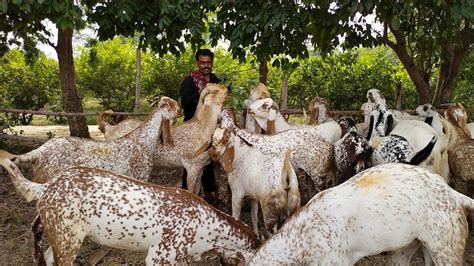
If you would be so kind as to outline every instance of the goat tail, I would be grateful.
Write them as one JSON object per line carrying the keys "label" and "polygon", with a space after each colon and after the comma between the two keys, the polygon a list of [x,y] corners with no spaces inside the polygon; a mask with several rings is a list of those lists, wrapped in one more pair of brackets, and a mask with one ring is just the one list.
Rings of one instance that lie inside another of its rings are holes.
{"label": "goat tail", "polygon": [[291,155],[291,150],[289,147],[285,153],[285,154],[282,171],[281,174],[281,183],[282,187],[286,190],[290,189],[291,177],[292,169],[290,161]]}
{"label": "goat tail", "polygon": [[10,153],[4,151],[0,151],[0,163],[9,173],[13,184],[18,192],[29,202],[33,200],[37,200],[42,193],[44,185],[35,183],[30,181],[26,179],[20,171],[16,164],[12,162]]}
{"label": "goat tail", "polygon": [[288,148],[285,154],[282,173],[282,177],[281,182],[282,182],[282,186],[287,192],[287,201],[286,205],[287,215],[289,215],[295,211],[296,209],[300,207],[300,194],[298,188],[298,183],[296,175],[292,166],[291,165],[291,150],[292,149]]}
{"label": "goat tail", "polygon": [[463,207],[469,210],[474,211],[474,199],[473,199],[468,196],[454,190],[453,189],[453,193],[457,194],[455,196]]}
{"label": "goat tail", "polygon": [[432,151],[437,141],[437,137],[435,136],[433,136],[427,146],[415,154],[409,162],[408,164],[415,165],[417,165],[424,161],[427,157],[428,158]]}

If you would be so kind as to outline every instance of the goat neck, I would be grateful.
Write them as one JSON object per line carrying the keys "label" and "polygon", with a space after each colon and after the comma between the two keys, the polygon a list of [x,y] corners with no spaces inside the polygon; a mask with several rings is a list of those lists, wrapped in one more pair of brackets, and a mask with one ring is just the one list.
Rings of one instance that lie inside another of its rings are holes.
{"label": "goat neck", "polygon": [[[135,130],[128,134],[128,138],[133,138],[146,147],[151,150],[155,149],[158,143],[160,134],[164,129],[162,127],[166,120],[170,120],[163,117],[166,111],[161,109],[157,109],[152,113],[151,113],[141,126],[140,126]],[[125,138],[121,138],[117,140],[118,142],[127,140]]]}

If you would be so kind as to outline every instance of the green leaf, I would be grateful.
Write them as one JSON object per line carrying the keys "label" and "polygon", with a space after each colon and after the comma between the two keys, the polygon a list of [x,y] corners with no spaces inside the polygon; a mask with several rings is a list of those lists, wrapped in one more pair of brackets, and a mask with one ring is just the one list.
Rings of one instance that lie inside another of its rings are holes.
{"label": "green leaf", "polygon": [[394,30],[399,30],[400,28],[400,21],[398,17],[399,16],[394,16],[391,22],[391,25]]}

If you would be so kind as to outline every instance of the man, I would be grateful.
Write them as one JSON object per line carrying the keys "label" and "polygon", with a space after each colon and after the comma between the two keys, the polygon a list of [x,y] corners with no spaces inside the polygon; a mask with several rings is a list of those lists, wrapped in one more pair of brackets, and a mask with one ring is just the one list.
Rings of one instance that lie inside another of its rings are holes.
{"label": "man", "polygon": [[[191,119],[194,115],[197,107],[201,90],[205,87],[207,83],[218,83],[222,81],[217,76],[212,73],[214,54],[208,49],[200,49],[195,53],[195,58],[197,66],[197,70],[192,72],[182,81],[180,89],[181,95],[181,104],[184,110],[184,121]],[[214,198],[210,192],[216,191],[215,180],[212,163],[205,167],[201,178],[205,195],[204,199],[209,202],[213,202]],[[186,176],[187,176],[186,171],[184,171],[182,185],[183,189],[187,189]]]}

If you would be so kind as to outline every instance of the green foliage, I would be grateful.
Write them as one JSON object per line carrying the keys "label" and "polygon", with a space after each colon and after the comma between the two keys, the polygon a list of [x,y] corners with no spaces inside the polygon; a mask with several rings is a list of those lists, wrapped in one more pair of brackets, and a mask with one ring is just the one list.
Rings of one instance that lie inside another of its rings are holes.
{"label": "green foliage", "polygon": [[85,95],[89,94],[96,98],[106,109],[111,109],[115,111],[132,111],[134,106],[135,92],[135,64],[136,60],[135,49],[130,39],[116,37],[112,40],[103,42],[99,42],[90,47],[81,49],[81,55],[76,59],[77,65],[76,71],[77,73],[77,81],[78,87]]}
{"label": "green foliage", "polygon": [[[458,102],[463,103],[466,108],[474,108],[474,52],[474,48],[471,48],[466,58],[460,73],[459,76],[455,93],[454,93],[452,98],[452,102]],[[471,113],[471,120],[474,120],[474,118]]]}
{"label": "green foliage", "polygon": [[[0,105],[20,109],[38,110],[43,107],[49,102],[53,102],[57,95],[60,95],[57,64],[54,60],[46,58],[44,54],[40,54],[36,61],[26,64],[25,56],[21,51],[14,49],[6,53],[0,60]],[[8,119],[13,123],[26,125],[30,123],[33,117],[31,114],[12,114],[7,115]]]}
{"label": "green foliage", "polygon": [[[110,39],[117,35],[121,35],[129,37],[135,36],[137,32],[141,35],[139,47],[149,47],[154,51],[162,55],[167,53],[178,54],[185,51],[185,44],[190,43],[195,47],[200,46],[203,42],[202,32],[205,32],[204,9],[199,1],[175,0],[166,0],[162,1],[152,0],[142,0],[138,1],[112,1],[104,2],[88,10],[87,14],[90,21],[99,24],[98,34],[101,40]],[[86,5],[93,6],[96,1],[86,1]]]}

